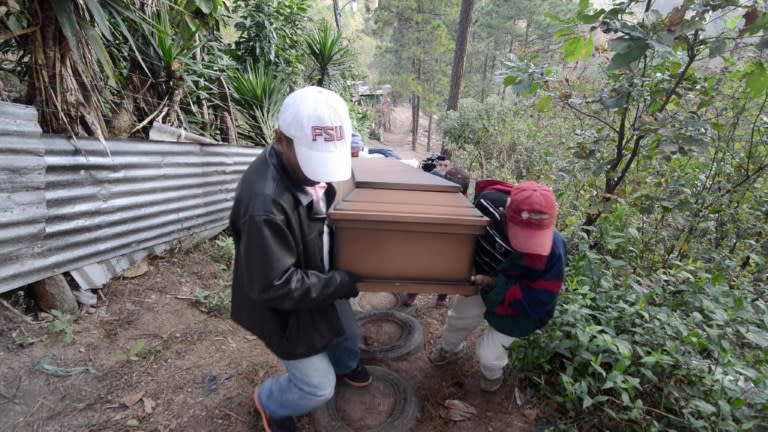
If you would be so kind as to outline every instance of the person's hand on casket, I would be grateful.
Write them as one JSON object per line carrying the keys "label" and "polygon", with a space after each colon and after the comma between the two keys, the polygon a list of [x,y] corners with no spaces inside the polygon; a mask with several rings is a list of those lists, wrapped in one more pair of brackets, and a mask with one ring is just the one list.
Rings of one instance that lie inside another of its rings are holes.
{"label": "person's hand on casket", "polygon": [[346,290],[340,298],[348,298],[357,297],[359,293],[357,286],[358,283],[362,282],[363,278],[359,275],[355,273],[346,271],[341,272],[345,273],[352,283],[350,289]]}
{"label": "person's hand on casket", "polygon": [[495,282],[493,277],[486,275],[473,275],[470,279],[470,283],[476,287],[476,291],[473,295],[479,294],[483,291],[493,288]]}

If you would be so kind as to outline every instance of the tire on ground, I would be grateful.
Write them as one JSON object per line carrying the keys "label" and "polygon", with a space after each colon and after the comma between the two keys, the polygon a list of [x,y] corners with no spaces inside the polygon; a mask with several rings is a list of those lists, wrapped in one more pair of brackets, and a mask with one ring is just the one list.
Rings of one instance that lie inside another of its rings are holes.
{"label": "tire on ground", "polygon": [[407,306],[403,304],[406,294],[402,293],[384,292],[362,292],[356,297],[350,299],[350,303],[353,309],[356,313],[362,313],[388,310],[400,312],[410,315],[414,315],[417,308],[415,305]]}
{"label": "tire on ground", "polygon": [[[421,402],[415,391],[402,377],[387,369],[375,366],[366,366],[375,382],[383,382],[389,384],[392,388],[395,402],[392,412],[385,422],[372,429],[365,429],[369,432],[407,432],[415,425],[421,412]],[[315,410],[312,414],[316,430],[320,431],[349,432],[356,430],[353,425],[347,425],[340,414],[336,402],[336,395],[331,400],[321,407]]]}
{"label": "tire on ground", "polygon": [[[414,318],[401,312],[393,311],[377,311],[373,312],[365,312],[357,315],[357,320],[363,336],[360,344],[361,358],[366,359],[392,359],[404,356],[412,353],[421,351],[424,347],[424,338],[421,324]],[[394,342],[386,344],[374,346],[366,342],[366,327],[375,324],[377,322],[396,326],[400,332],[400,336]]]}

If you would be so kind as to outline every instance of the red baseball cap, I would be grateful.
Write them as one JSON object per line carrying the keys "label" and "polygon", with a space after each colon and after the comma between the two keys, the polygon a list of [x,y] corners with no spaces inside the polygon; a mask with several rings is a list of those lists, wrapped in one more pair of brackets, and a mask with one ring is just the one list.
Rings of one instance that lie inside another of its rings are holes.
{"label": "red baseball cap", "polygon": [[523,182],[512,187],[510,192],[509,199],[505,212],[507,233],[510,244],[514,249],[520,252],[548,256],[551,250],[557,215],[557,204],[553,192],[546,186],[533,182]]}

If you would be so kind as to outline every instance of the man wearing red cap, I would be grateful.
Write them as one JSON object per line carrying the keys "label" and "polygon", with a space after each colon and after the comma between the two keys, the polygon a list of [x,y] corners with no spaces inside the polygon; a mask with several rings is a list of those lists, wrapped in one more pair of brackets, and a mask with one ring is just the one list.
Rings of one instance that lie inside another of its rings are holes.
{"label": "man wearing red cap", "polygon": [[491,221],[485,232],[478,240],[474,257],[475,273],[471,280],[478,287],[478,295],[458,298],[448,314],[441,343],[429,354],[430,361],[437,366],[455,359],[462,348],[464,340],[485,320],[490,324],[477,342],[476,353],[479,360],[481,375],[480,388],[486,391],[496,391],[503,382],[503,369],[508,363],[508,347],[518,338],[525,337],[546,325],[553,315],[557,298],[562,286],[566,259],[565,242],[555,227],[557,215],[557,205],[552,191],[545,186],[532,182],[526,182],[513,186],[499,181],[478,181],[475,206]]}

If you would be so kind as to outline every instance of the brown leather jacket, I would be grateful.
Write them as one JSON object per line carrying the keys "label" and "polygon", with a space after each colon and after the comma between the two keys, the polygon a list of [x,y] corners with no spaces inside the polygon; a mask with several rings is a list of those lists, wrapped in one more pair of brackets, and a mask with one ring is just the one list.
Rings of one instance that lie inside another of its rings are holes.
{"label": "brown leather jacket", "polygon": [[[288,175],[274,146],[270,146],[249,166],[239,183],[230,217],[230,222],[236,250],[232,286],[232,319],[257,336],[280,358],[286,360],[300,359],[323,352],[343,338],[344,330],[333,301],[358,295],[351,275],[342,271],[323,272],[323,247],[322,238],[325,216],[312,216],[313,202],[310,193]],[[325,197],[328,204],[334,201],[335,189],[329,184]]]}

